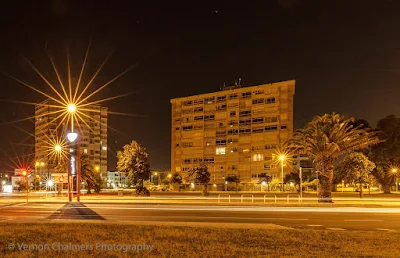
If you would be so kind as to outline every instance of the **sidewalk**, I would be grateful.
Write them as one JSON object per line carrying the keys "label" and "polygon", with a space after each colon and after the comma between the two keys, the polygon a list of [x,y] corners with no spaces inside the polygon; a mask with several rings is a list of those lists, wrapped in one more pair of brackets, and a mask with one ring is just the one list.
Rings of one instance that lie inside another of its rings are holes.
{"label": "sidewalk", "polygon": [[[82,203],[91,204],[148,204],[155,205],[159,204],[168,205],[206,205],[251,206],[272,206],[295,207],[400,207],[400,198],[373,198],[369,197],[364,199],[348,198],[333,198],[334,203],[318,203],[316,198],[305,197],[301,200],[295,195],[287,197],[265,197],[254,197],[248,196],[241,198],[241,196],[233,196],[229,198],[228,196],[215,197],[189,196],[166,196],[148,197],[124,196],[120,197],[116,196],[90,196],[84,195],[80,197]],[[53,204],[68,203],[68,197],[37,197],[29,196],[28,203],[55,203]],[[20,196],[16,197],[0,197],[0,207],[6,204],[26,203],[26,196]],[[77,200],[74,197],[74,202]]]}

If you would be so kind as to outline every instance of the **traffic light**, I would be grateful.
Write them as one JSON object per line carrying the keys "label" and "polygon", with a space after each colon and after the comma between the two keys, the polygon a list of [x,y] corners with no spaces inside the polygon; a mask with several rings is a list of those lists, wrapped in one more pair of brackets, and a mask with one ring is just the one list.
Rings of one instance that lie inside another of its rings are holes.
{"label": "traffic light", "polygon": [[28,174],[26,170],[23,170],[22,173],[23,176],[27,176],[27,174]]}

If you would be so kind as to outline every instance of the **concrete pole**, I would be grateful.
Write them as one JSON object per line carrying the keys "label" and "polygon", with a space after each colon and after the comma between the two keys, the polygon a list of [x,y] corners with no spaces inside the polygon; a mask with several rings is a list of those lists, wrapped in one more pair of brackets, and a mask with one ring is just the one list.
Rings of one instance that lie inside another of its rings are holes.
{"label": "concrete pole", "polygon": [[300,199],[302,202],[302,169],[303,168],[299,167],[299,172],[300,186]]}

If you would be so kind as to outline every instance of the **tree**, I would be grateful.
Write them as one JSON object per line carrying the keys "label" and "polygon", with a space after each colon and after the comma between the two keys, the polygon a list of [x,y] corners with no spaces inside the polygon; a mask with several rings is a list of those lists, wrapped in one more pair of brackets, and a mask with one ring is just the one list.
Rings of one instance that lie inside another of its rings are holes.
{"label": "tree", "polygon": [[210,176],[211,176],[210,172],[208,171],[208,167],[203,163],[202,163],[197,167],[195,167],[191,169],[188,173],[188,177],[192,180],[194,176],[194,181],[195,183],[203,185],[203,195],[208,195],[208,184],[210,180]]}
{"label": "tree", "polygon": [[225,180],[228,182],[233,183],[235,183],[236,191],[237,193],[239,189],[238,190],[238,185],[241,181],[240,182],[240,177],[237,175],[231,175],[227,176]]}
{"label": "tree", "polygon": [[87,154],[82,153],[80,158],[81,174],[81,180],[85,181],[87,185],[88,189],[86,193],[91,194],[91,189],[95,188],[96,182],[95,173],[99,173],[100,172],[95,172]]}
{"label": "tree", "polygon": [[381,184],[385,193],[389,194],[391,186],[395,183],[395,178],[396,174],[392,173],[393,168],[398,166],[400,163],[400,118],[393,115],[390,115],[378,121],[377,126],[378,136],[381,142],[376,145],[371,147],[368,155],[371,161],[375,162],[376,168],[372,172],[377,181]]}
{"label": "tree", "polygon": [[353,127],[352,123],[355,119],[345,119],[341,115],[333,113],[314,117],[312,121],[307,124],[303,129],[296,130],[293,136],[288,143],[290,148],[300,154],[304,154],[311,158],[316,165],[316,168],[319,173],[319,180],[320,184],[319,191],[319,202],[332,202],[332,198],[331,194],[334,172],[334,163],[339,157],[355,150],[363,149],[380,141],[371,130],[361,128],[362,126]]}
{"label": "tree", "polygon": [[128,179],[129,183],[133,184],[138,186],[138,189],[142,189],[144,180],[148,179],[150,175],[150,164],[148,159],[149,155],[144,147],[135,141],[132,141],[131,143],[124,146],[122,151],[118,151],[117,154],[118,161],[117,162],[117,169],[122,172],[128,172]]}
{"label": "tree", "polygon": [[172,176],[170,182],[172,184],[177,186],[178,190],[179,192],[180,190],[180,189],[182,182],[182,176],[177,172],[175,172]]}
{"label": "tree", "polygon": [[362,198],[363,183],[368,183],[371,175],[372,170],[375,168],[375,164],[367,158],[364,154],[357,152],[353,152],[347,156],[342,160],[337,168],[337,174],[347,183],[352,183],[357,182],[360,186],[360,198]]}

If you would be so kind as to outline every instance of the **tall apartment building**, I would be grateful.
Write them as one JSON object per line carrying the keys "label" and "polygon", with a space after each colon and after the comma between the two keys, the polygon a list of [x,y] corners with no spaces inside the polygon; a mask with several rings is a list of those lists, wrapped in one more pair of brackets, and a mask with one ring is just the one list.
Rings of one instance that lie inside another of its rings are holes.
{"label": "tall apartment building", "polygon": [[[79,132],[79,137],[80,151],[88,156],[91,163],[95,170],[100,172],[103,178],[107,178],[107,108],[99,105],[91,105],[84,108],[92,111],[83,111],[88,117],[80,115],[84,119],[86,123],[81,122],[79,127],[75,121],[74,131]],[[47,100],[35,106],[35,162],[43,163],[44,165],[37,168],[39,174],[47,173],[54,174],[57,162],[54,158],[50,159],[49,151],[51,150],[49,139],[65,138],[70,129],[70,125],[65,122],[58,128],[56,127],[60,124],[61,118],[56,118],[61,114],[53,112],[61,109],[51,107],[55,104],[51,100]]]}
{"label": "tall apartment building", "polygon": [[[172,107],[171,162],[171,170],[184,173],[202,162],[206,163],[211,174],[211,183],[222,183],[228,175],[239,175],[242,182],[258,182],[262,176],[268,175],[274,178],[281,178],[281,167],[274,159],[276,150],[293,135],[293,100],[295,89],[295,80],[275,83],[248,87],[226,87],[222,91],[192,96],[172,99],[171,103]],[[284,173],[289,172],[289,166],[285,166]]]}

